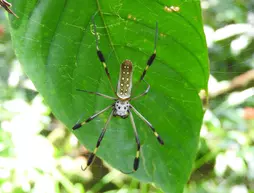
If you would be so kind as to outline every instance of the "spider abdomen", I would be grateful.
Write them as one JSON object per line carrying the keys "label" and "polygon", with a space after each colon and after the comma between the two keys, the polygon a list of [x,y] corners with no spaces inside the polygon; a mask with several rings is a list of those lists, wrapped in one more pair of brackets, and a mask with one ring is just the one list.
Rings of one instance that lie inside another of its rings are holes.
{"label": "spider abdomen", "polygon": [[117,96],[122,99],[126,99],[130,98],[131,94],[132,84],[132,72],[133,74],[132,67],[132,62],[129,60],[125,60],[121,65],[120,70],[118,83],[117,92]]}

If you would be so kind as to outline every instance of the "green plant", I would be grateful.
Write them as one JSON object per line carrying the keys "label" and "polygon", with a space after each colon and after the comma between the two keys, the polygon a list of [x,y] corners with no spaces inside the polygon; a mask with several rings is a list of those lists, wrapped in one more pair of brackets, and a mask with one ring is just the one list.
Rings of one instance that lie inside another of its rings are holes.
{"label": "green plant", "polygon": [[[95,41],[90,21],[93,14],[98,11],[97,23],[100,40],[100,46],[105,54],[114,85],[116,85],[120,62],[128,58],[134,62],[134,81],[136,81],[145,65],[147,57],[152,52],[153,44],[154,25],[158,20],[160,36],[157,47],[157,57],[155,62],[148,73],[146,80],[151,84],[151,91],[143,101],[134,104],[155,126],[165,140],[165,147],[160,147],[154,139],[148,128],[140,121],[136,120],[142,144],[142,158],[140,170],[133,175],[142,181],[153,182],[167,192],[181,192],[190,174],[197,147],[200,127],[203,115],[202,105],[198,94],[200,90],[207,88],[208,73],[206,45],[202,27],[201,11],[199,2],[186,1],[173,9],[171,4],[151,1],[144,2],[136,1],[128,1],[120,2],[116,0],[102,1],[34,1],[13,1],[13,9],[21,19],[11,18],[11,31],[15,50],[27,74],[52,110],[55,116],[71,128],[82,113],[88,115],[106,105],[106,100],[76,92],[76,88],[97,91],[107,94],[110,90],[103,69],[96,56]],[[98,155],[117,168],[127,171],[132,167],[135,144],[130,124],[125,120],[113,119]],[[98,137],[106,115],[101,115],[97,122],[91,123],[75,133],[79,140],[90,149],[92,149]],[[144,89],[144,85],[139,87],[138,92]]]}

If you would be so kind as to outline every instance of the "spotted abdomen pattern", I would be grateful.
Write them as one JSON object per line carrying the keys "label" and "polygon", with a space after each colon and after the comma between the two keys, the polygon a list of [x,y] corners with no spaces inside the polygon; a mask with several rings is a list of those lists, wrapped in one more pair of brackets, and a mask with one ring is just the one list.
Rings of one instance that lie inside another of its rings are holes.
{"label": "spotted abdomen pattern", "polygon": [[125,60],[121,65],[120,70],[118,84],[117,90],[117,94],[120,99],[126,99],[130,98],[131,94],[132,84],[132,72],[133,74],[132,67],[133,69],[132,62],[129,60]]}

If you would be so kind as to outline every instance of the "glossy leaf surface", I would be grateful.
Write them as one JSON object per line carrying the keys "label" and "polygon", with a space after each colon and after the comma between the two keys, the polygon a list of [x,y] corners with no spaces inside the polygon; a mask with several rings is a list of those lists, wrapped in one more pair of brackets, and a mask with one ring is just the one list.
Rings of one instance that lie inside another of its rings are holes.
{"label": "glossy leaf surface", "polygon": [[[110,100],[76,91],[77,88],[100,92],[112,96],[112,92],[102,65],[97,58],[94,33],[91,21],[91,16],[98,12],[95,18],[99,39],[99,45],[105,56],[112,79],[113,85],[117,86],[120,64],[126,59],[132,60],[134,67],[133,82],[137,81],[146,65],[146,61],[152,53],[154,44],[155,24],[158,20],[159,28],[159,38],[157,46],[157,57],[144,79],[151,85],[150,92],[144,97],[132,103],[154,126],[165,142],[164,147],[159,144],[151,131],[138,117],[134,115],[142,146],[140,168],[133,176],[143,181],[152,182],[166,192],[175,193],[181,192],[190,174],[197,147],[203,114],[202,105],[198,94],[201,89],[206,89],[208,77],[207,50],[203,31],[200,5],[198,1],[160,0],[161,1],[141,0],[136,1],[128,0],[77,0],[73,1],[61,0],[45,0],[41,1],[33,0],[12,0],[13,8],[19,19],[10,16],[14,46],[18,57],[25,71],[51,108],[55,116],[71,129],[81,116],[85,119],[108,105],[113,104]],[[131,171],[136,150],[135,139],[129,118],[125,119],[113,118],[97,155],[116,168],[125,171]],[[110,112],[106,112],[74,133],[89,150],[93,149]],[[142,83],[134,91],[134,96],[145,90],[146,85]]]}

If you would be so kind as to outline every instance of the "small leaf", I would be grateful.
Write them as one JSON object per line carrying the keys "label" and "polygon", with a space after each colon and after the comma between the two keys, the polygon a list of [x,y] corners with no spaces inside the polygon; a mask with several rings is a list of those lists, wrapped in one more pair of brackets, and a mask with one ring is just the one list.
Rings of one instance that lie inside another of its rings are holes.
{"label": "small leaf", "polygon": [[[68,1],[64,0],[45,0],[41,1],[33,0],[12,0],[13,10],[21,19],[11,18],[12,35],[15,50],[19,59],[28,75],[51,108],[56,117],[64,123],[70,130],[83,114],[82,121],[112,103],[112,101],[93,95],[76,91],[77,88],[113,95],[106,74],[96,54],[95,38],[91,20],[92,15],[98,12],[95,18],[99,40],[99,45],[106,59],[113,85],[117,85],[120,65],[125,59],[131,60],[134,65],[133,82],[137,82],[146,65],[147,60],[153,52],[155,28],[156,20],[159,26],[159,39],[157,45],[157,56],[153,64],[149,69],[145,78],[151,86],[150,92],[145,96],[132,103],[156,129],[166,144],[160,145],[151,131],[138,117],[134,116],[141,143],[141,154],[140,169],[132,176],[146,182],[152,182],[166,192],[175,193],[182,192],[190,174],[197,149],[200,128],[203,116],[202,104],[198,94],[201,89],[207,89],[208,73],[208,67],[207,50],[202,25],[200,2],[188,0],[184,1],[176,0],[172,1],[164,0],[157,1],[143,0],[134,1],[128,0],[85,0]],[[113,117],[106,134],[98,151],[97,155],[119,170],[128,171],[132,170],[136,149],[134,134],[129,118],[125,119]],[[73,132],[88,149],[93,150],[102,129],[110,112],[105,113],[76,131]],[[134,96],[144,91],[146,86],[143,82],[134,91]]]}

